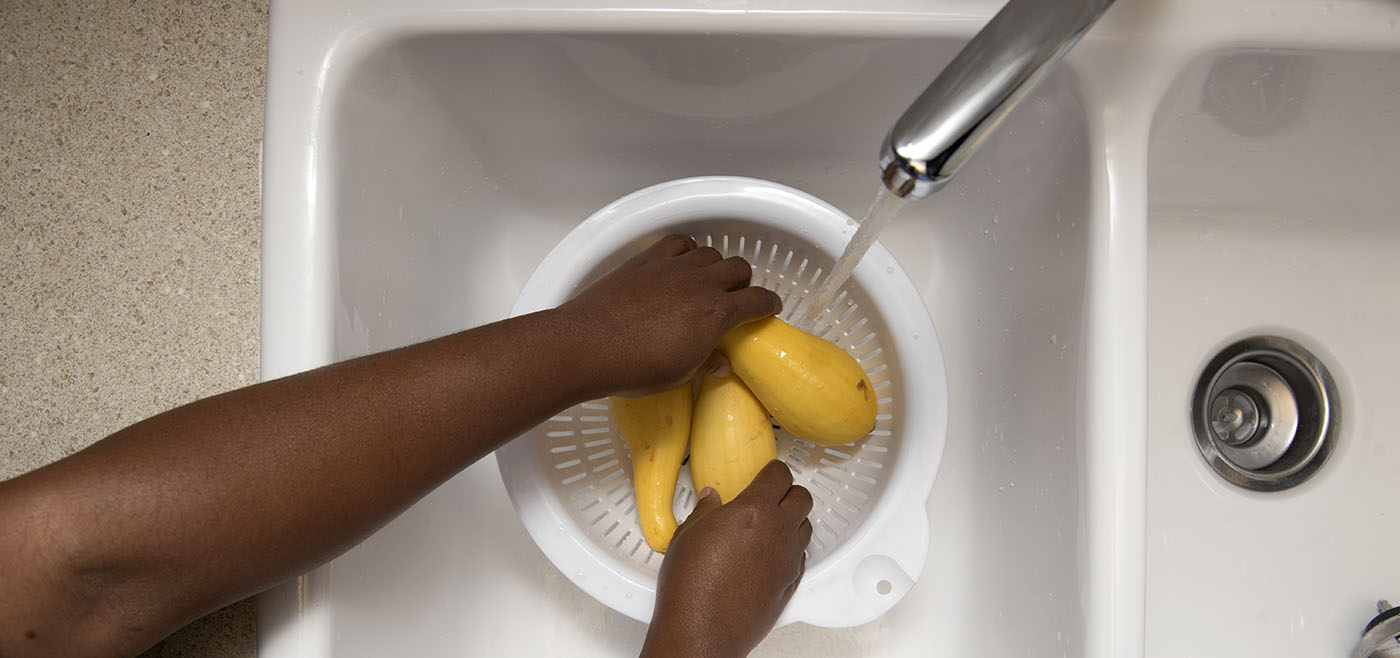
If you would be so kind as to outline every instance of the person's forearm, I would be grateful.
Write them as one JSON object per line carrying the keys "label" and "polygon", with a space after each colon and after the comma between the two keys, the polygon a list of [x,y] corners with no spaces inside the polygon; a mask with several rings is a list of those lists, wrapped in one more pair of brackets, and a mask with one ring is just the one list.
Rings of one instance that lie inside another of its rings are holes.
{"label": "person's forearm", "polygon": [[8,658],[33,655],[133,655],[188,620],[317,565],[363,538],[423,495],[500,444],[575,402],[624,391],[643,392],[674,388],[710,358],[721,335],[738,323],[778,312],[782,304],[774,292],[749,286],[750,265],[674,234],[660,240],[587,287],[562,307],[235,391],[184,406],[120,431],[72,457],[0,485],[0,652]]}
{"label": "person's forearm", "polygon": [[[71,583],[29,583],[31,590],[60,586],[74,588],[59,605],[86,605],[89,616],[122,615],[128,637],[108,638],[121,650],[142,648],[197,615],[257,591],[315,565],[360,540],[442,482],[514,436],[569,405],[603,393],[572,356],[588,352],[566,313],[551,311],[498,323],[398,350],[356,359],[202,400],[152,418],[114,434],[69,459],[4,484],[11,510],[0,509],[0,521],[19,504],[42,512],[46,546],[69,572]],[[182,604],[165,608],[147,603],[172,600]],[[74,619],[83,619],[83,610],[71,610]]]}

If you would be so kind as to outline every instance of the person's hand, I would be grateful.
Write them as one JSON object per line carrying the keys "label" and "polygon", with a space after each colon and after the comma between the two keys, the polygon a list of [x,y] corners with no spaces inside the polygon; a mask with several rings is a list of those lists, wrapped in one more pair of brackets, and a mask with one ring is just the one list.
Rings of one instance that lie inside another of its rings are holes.
{"label": "person's hand", "polygon": [[708,488],[691,514],[677,530],[660,569],[655,611],[642,653],[643,658],[739,658],[748,654],[770,631],[802,578],[812,527],[807,517],[814,503],[807,489],[793,484],[791,472],[783,462],[775,460],[766,465],[751,484],[728,504],[721,505],[719,495]]}
{"label": "person's hand", "polygon": [[715,368],[722,360],[714,348],[723,333],[737,324],[780,312],[782,302],[775,292],[750,285],[752,267],[741,257],[724,258],[713,247],[698,247],[692,238],[670,234],[596,282],[558,309],[569,317],[569,324],[584,335],[579,360],[591,370],[596,390],[605,394],[643,394],[673,388],[690,379],[704,366]]}

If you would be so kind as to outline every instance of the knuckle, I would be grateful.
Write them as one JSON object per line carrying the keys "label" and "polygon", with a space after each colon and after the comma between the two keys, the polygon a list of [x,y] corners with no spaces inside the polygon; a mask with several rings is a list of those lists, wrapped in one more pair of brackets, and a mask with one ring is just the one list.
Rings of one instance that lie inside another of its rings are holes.
{"label": "knuckle", "polygon": [[799,485],[793,485],[789,491],[790,495],[794,496],[794,499],[806,510],[810,510],[813,504],[813,498],[809,491],[805,488]]}
{"label": "knuckle", "polygon": [[764,512],[758,506],[751,504],[744,504],[737,509],[744,522],[746,527],[757,528],[761,528],[772,527],[767,521]]}
{"label": "knuckle", "polygon": [[721,296],[712,296],[704,305],[703,314],[707,325],[711,327],[725,328],[731,325],[734,321],[735,309]]}
{"label": "knuckle", "polygon": [[736,273],[741,271],[746,272],[752,272],[752,266],[741,256],[732,256],[722,260],[726,267],[733,269]]}
{"label": "knuckle", "polygon": [[793,481],[793,476],[790,468],[782,461],[776,458],[769,461],[764,468],[771,473],[770,477],[774,477],[790,485]]}
{"label": "knuckle", "polygon": [[760,288],[763,292],[768,302],[775,311],[775,313],[783,311],[783,301],[781,296],[775,291],[765,288]]}

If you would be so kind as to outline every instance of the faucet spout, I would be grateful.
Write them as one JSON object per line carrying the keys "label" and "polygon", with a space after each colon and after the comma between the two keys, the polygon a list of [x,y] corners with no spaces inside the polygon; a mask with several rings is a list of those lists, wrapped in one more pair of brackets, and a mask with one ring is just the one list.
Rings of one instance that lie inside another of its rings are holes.
{"label": "faucet spout", "polygon": [[1020,103],[1108,8],[1115,0],[1011,0],[985,25],[896,122],[884,141],[879,160],[883,182],[894,194],[907,199],[921,199],[944,187],[1014,107]]}

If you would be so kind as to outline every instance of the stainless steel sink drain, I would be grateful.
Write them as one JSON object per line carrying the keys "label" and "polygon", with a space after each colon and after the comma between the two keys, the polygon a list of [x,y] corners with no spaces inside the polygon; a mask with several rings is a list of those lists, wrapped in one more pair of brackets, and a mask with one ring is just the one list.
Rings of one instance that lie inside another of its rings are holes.
{"label": "stainless steel sink drain", "polygon": [[1296,486],[1315,474],[1331,453],[1340,416],[1335,384],[1325,367],[1313,354],[1291,340],[1273,336],[1258,336],[1234,343],[1213,358],[1199,378],[1192,400],[1193,427],[1198,448],[1214,470],[1232,484],[1258,491],[1278,491]]}

